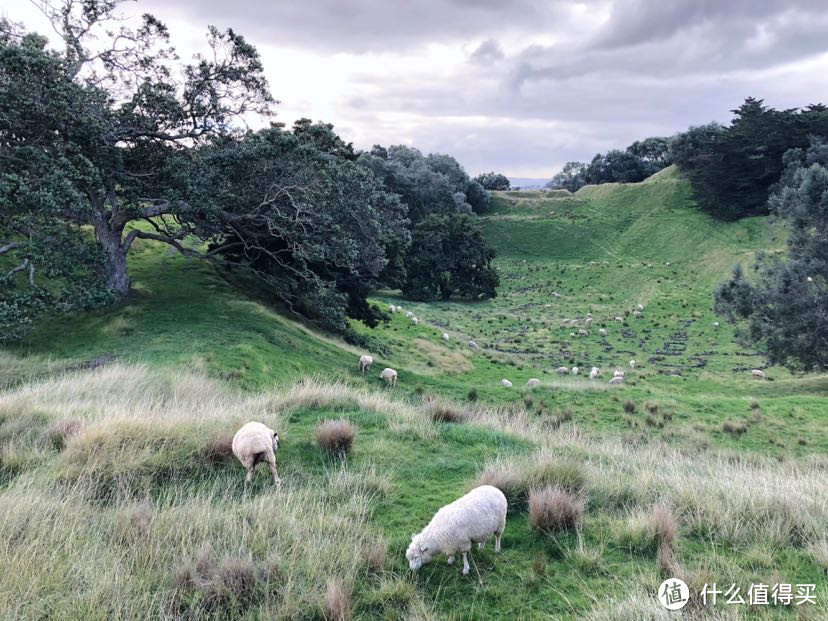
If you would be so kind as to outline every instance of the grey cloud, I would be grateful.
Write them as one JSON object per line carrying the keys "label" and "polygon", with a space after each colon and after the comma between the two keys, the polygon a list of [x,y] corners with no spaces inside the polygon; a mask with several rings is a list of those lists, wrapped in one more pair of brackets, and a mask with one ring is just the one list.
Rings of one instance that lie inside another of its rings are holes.
{"label": "grey cloud", "polygon": [[481,43],[469,56],[469,61],[476,64],[487,66],[491,65],[504,58],[504,53],[499,43],[495,39],[491,38]]}

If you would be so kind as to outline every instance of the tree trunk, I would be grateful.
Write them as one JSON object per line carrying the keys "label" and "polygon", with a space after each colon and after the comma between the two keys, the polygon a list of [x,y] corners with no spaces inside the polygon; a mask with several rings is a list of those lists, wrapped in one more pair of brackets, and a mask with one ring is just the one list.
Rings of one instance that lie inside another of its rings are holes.
{"label": "tree trunk", "polygon": [[129,278],[126,259],[126,250],[122,245],[123,227],[111,227],[107,217],[101,214],[94,221],[96,236],[105,256],[107,273],[107,287],[121,297],[129,293],[131,283]]}

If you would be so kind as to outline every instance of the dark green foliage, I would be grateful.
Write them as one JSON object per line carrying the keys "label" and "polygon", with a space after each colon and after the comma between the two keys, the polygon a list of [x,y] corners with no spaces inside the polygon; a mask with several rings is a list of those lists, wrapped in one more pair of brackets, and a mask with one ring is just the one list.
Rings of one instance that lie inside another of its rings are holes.
{"label": "dark green foliage", "polygon": [[693,128],[671,139],[670,150],[674,161],[690,181],[700,208],[720,219],[731,220],[751,215],[762,215],[768,213],[767,201],[772,186],[777,183],[785,166],[783,155],[790,149],[805,149],[808,145],[809,135],[828,136],[828,109],[821,105],[813,105],[801,110],[777,110],[764,106],[762,100],[747,98],[743,104],[733,112],[735,116],[730,125],[725,127],[714,124]]}
{"label": "dark green foliage", "polygon": [[659,137],[651,137],[640,141],[635,142],[624,150],[611,150],[604,154],[596,154],[589,165],[579,162],[567,162],[562,170],[545,186],[549,188],[566,189],[573,193],[585,185],[615,182],[629,183],[642,181],[670,164],[667,139]]}
{"label": "dark green foliage", "polygon": [[[212,53],[187,65],[177,64],[164,25],[148,14],[136,30],[123,26],[110,32],[118,2],[94,0],[48,4],[43,7],[65,49],[59,53],[46,49],[46,38],[23,32],[3,19],[0,23],[0,248],[6,272],[0,286],[1,339],[16,338],[40,311],[82,311],[125,295],[131,287],[125,258],[136,236],[178,244],[185,233],[170,225],[155,234],[129,227],[131,222],[177,216],[183,198],[179,188],[190,146],[231,130],[233,117],[248,113],[266,113],[271,100],[256,50],[232,30],[222,32],[210,27],[208,40]],[[93,54],[89,46],[109,50]]]}
{"label": "dark green foliage", "polygon": [[510,183],[507,177],[501,173],[490,172],[481,174],[474,178],[474,181],[487,190],[510,190]]}
{"label": "dark green foliage", "polygon": [[449,216],[432,215],[414,227],[407,265],[407,278],[402,291],[410,297],[424,300],[437,298],[448,299],[455,294],[468,298],[495,297],[499,280],[496,270],[491,264],[495,254],[486,241],[479,225],[471,216],[457,214]]}
{"label": "dark green foliage", "polygon": [[345,158],[318,149],[317,143],[274,127],[237,140],[225,139],[198,151],[192,185],[187,191],[197,209],[185,216],[191,232],[206,241],[213,241],[211,252],[222,257],[226,265],[249,268],[263,285],[294,312],[329,329],[344,330],[346,315],[359,318],[373,326],[382,315],[368,304],[365,297],[374,286],[399,281],[402,259],[393,255],[407,248],[408,234],[405,206],[393,195],[384,190],[368,171]]}
{"label": "dark green foliage", "polygon": [[820,141],[815,141],[807,152],[796,150],[786,154],[787,167],[770,201],[771,208],[788,226],[787,256],[784,260],[774,256],[760,255],[755,267],[756,275],[752,282],[746,278],[741,267],[736,266],[732,278],[719,286],[715,293],[716,310],[730,319],[747,321],[746,335],[749,340],[764,347],[771,362],[809,371],[824,371],[828,365],[828,262],[828,169],[824,166],[828,152]]}

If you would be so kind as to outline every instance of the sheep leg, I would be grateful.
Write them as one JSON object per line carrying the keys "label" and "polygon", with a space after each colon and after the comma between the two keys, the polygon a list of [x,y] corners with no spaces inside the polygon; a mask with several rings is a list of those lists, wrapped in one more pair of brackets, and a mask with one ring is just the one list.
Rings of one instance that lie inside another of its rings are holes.
{"label": "sheep leg", "polygon": [[494,551],[498,554],[501,550],[501,538],[503,530],[495,533],[495,547]]}
{"label": "sheep leg", "polygon": [[454,563],[455,559],[455,555],[453,554],[448,556],[447,563],[448,564],[450,565]]}
{"label": "sheep leg", "polygon": [[249,463],[245,465],[247,472],[247,474],[245,479],[245,483],[248,484],[252,481],[254,472],[254,466],[252,462],[249,462]]}
{"label": "sheep leg", "polygon": [[479,543],[478,541],[478,549],[481,550],[484,548],[485,543],[484,541],[480,541]]}
{"label": "sheep leg", "polygon": [[267,458],[267,462],[274,480],[274,484],[279,485],[281,484],[281,480],[278,475],[277,468],[275,462],[275,456],[272,455]]}
{"label": "sheep leg", "polygon": [[466,576],[469,572],[470,567],[469,566],[467,554],[469,553],[467,551],[462,551],[463,566],[462,574]]}

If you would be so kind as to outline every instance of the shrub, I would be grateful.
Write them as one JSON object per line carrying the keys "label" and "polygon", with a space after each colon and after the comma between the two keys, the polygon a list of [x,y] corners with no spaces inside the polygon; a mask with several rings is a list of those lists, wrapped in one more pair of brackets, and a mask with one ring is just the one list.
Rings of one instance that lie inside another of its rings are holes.
{"label": "shrub", "polygon": [[179,608],[183,610],[203,609],[212,612],[224,611],[229,616],[238,616],[239,612],[250,606],[260,592],[260,586],[255,565],[250,559],[224,558],[218,565],[206,552],[200,552],[195,558],[187,562],[178,572],[175,578]]}
{"label": "shrub", "polygon": [[83,423],[77,419],[68,418],[55,421],[44,430],[39,439],[39,445],[59,451],[65,447],[67,440],[78,433],[83,428]]}
{"label": "shrub", "polygon": [[529,520],[532,527],[546,533],[554,533],[566,530],[577,528],[581,523],[586,505],[585,499],[558,486],[547,486],[545,487],[531,490],[529,494]]}
{"label": "shrub", "polygon": [[346,420],[338,419],[340,420],[326,420],[319,424],[315,431],[315,438],[319,447],[330,454],[343,457],[351,451],[356,432],[355,428]]}
{"label": "shrub", "polygon": [[328,583],[325,596],[325,617],[331,621],[349,621],[352,617],[352,609],[352,588],[337,577],[333,577]]}

